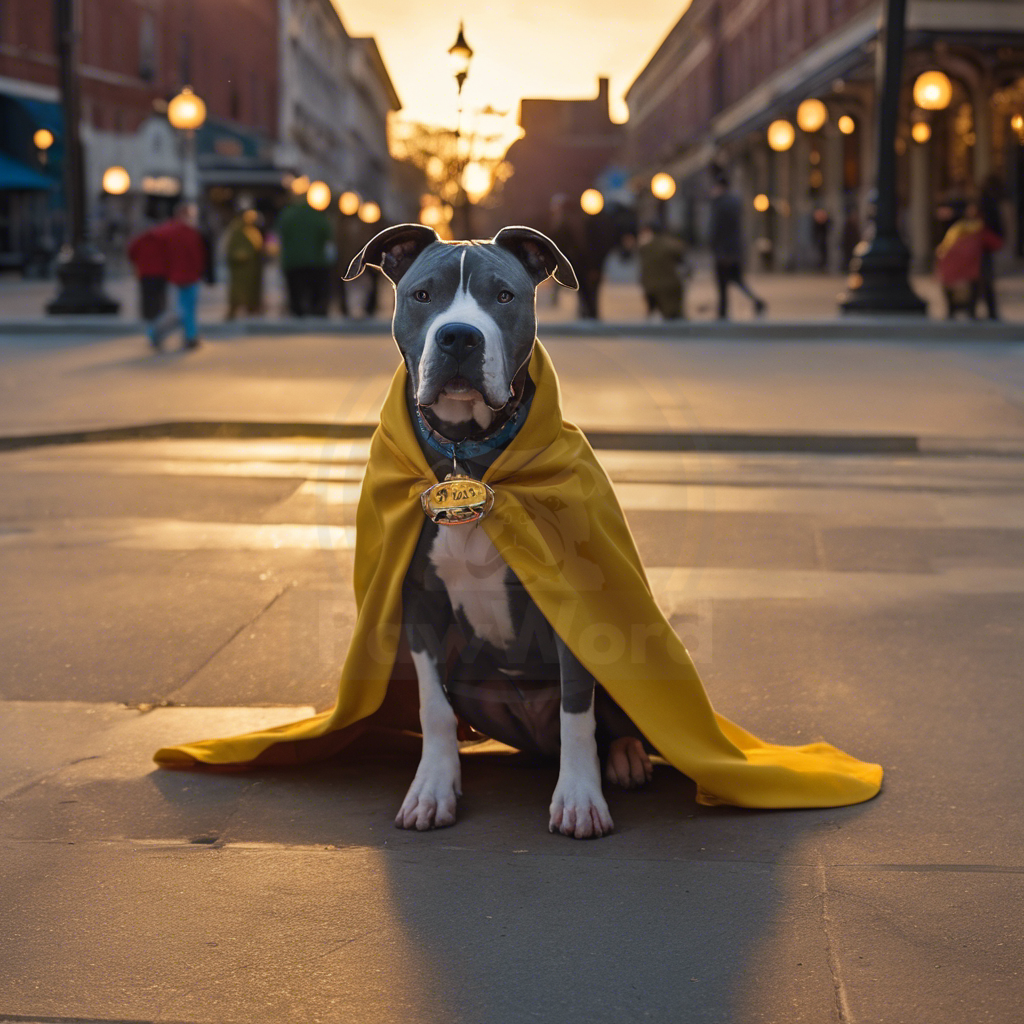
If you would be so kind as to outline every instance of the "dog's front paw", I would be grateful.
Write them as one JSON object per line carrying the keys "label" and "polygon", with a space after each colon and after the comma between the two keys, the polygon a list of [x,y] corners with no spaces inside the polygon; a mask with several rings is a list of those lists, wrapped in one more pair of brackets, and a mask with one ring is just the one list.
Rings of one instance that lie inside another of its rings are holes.
{"label": "dog's front paw", "polygon": [[564,835],[580,838],[600,837],[612,831],[614,824],[603,796],[599,782],[579,778],[564,780],[560,777],[553,795],[550,811],[549,832],[559,831]]}
{"label": "dog's front paw", "polygon": [[611,743],[605,769],[605,780],[628,789],[642,786],[651,781],[653,770],[652,763],[641,741],[634,737],[618,737]]}
{"label": "dog's front paw", "polygon": [[453,825],[456,820],[456,802],[461,793],[460,767],[457,754],[453,761],[449,758],[421,759],[415,778],[395,819],[396,826],[400,828],[422,830]]}

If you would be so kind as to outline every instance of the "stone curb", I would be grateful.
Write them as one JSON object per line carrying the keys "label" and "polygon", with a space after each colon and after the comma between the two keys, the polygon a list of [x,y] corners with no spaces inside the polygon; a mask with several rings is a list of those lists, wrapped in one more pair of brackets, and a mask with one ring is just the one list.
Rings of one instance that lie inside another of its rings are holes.
{"label": "stone curb", "polygon": [[[591,430],[585,433],[594,449],[660,452],[856,455],[895,455],[1024,458],[1024,438],[992,438],[922,437],[911,435],[775,432],[674,432]],[[306,421],[168,421],[28,434],[0,435],[0,452],[42,447],[137,440],[306,438],[338,440],[368,440],[376,428],[376,423],[341,423]]]}
{"label": "stone curb", "polygon": [[[669,323],[578,321],[540,323],[540,336],[555,338],[622,337],[673,340],[811,341],[944,342],[1002,342],[1024,344],[1024,324],[959,321],[952,322],[900,317],[850,318],[821,321],[746,321],[740,322],[688,321]],[[255,336],[316,335],[390,335],[390,321],[346,321],[326,319],[283,319],[201,323],[201,337],[220,340]],[[0,320],[0,335],[45,336],[85,335],[93,338],[142,334],[142,323],[113,317],[63,317]]]}

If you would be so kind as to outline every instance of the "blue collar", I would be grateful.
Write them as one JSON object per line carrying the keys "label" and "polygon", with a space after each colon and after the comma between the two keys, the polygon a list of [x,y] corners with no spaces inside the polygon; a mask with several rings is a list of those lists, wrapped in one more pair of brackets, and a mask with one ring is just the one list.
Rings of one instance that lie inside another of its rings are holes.
{"label": "blue collar", "polygon": [[526,417],[530,403],[526,395],[524,398],[508,420],[496,432],[479,439],[468,439],[454,442],[443,439],[437,433],[425,420],[418,406],[415,406],[414,424],[421,438],[434,450],[454,463],[456,459],[473,460],[505,446],[518,431]]}

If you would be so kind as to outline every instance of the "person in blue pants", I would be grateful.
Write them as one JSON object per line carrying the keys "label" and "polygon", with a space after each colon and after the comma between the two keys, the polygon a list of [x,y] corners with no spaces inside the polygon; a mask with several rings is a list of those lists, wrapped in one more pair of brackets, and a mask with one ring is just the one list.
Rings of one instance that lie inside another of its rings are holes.
{"label": "person in blue pants", "polygon": [[200,282],[206,267],[206,249],[202,236],[196,228],[196,207],[193,203],[183,202],[176,207],[174,218],[156,230],[165,247],[167,280],[174,285],[177,293],[178,316],[183,332],[185,349],[194,349],[199,347],[197,315]]}

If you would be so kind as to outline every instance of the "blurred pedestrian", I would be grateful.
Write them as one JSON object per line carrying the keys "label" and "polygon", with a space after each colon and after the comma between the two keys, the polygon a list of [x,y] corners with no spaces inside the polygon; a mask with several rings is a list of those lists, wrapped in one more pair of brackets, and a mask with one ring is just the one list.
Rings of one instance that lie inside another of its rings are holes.
{"label": "blurred pedestrian", "polygon": [[139,308],[149,342],[153,349],[159,351],[162,345],[161,319],[166,312],[167,282],[167,268],[166,249],[163,241],[157,232],[158,225],[152,225],[135,237],[129,244],[127,252],[139,283]]}
{"label": "blurred pedestrian", "polygon": [[378,286],[380,274],[363,274],[357,281],[345,282],[343,278],[352,259],[370,240],[386,226],[379,221],[371,225],[366,224],[356,215],[342,214],[337,220],[335,237],[336,263],[333,279],[339,310],[342,316],[347,318],[353,315],[356,302],[361,299],[362,314],[366,318],[372,318],[376,313],[378,306]]}
{"label": "blurred pedestrian", "polygon": [[831,230],[831,217],[826,209],[819,207],[814,210],[812,217],[812,237],[817,256],[818,270],[827,271],[829,260],[829,241]]}
{"label": "blurred pedestrian", "polygon": [[646,299],[648,315],[658,312],[666,320],[684,318],[684,280],[687,274],[685,247],[681,241],[654,224],[647,224],[642,227],[637,238],[640,283]]}
{"label": "blurred pedestrian", "polygon": [[264,238],[258,227],[259,214],[253,209],[246,209],[233,219],[227,230],[225,246],[225,252],[228,270],[228,305],[226,320],[232,320],[241,310],[253,316],[262,313],[262,292],[264,253]]}
{"label": "blurred pedestrian", "polygon": [[177,322],[182,327],[184,340],[183,347],[187,350],[199,348],[197,316],[200,283],[206,268],[206,247],[202,236],[196,227],[197,211],[195,204],[186,201],[176,204],[173,219],[162,225],[156,231],[165,248],[167,280],[175,286],[177,301]]}
{"label": "blurred pedestrian", "polygon": [[711,193],[712,197],[709,242],[714,260],[716,280],[718,291],[718,319],[728,319],[728,289],[730,284],[735,284],[752,302],[755,315],[760,316],[766,311],[766,303],[749,288],[743,277],[744,252],[742,222],[742,208],[740,198],[730,191],[728,173],[722,168],[715,168],[712,173]]}
{"label": "blurred pedestrian", "polygon": [[[567,194],[559,193],[552,197],[550,208],[550,217],[546,232],[573,267],[578,281],[578,316],[582,319],[595,319],[597,315],[597,298],[591,262],[585,250],[583,238],[584,232],[574,205],[570,204]],[[556,284],[553,288],[553,306],[558,293]],[[599,283],[600,268],[596,276]]]}
{"label": "blurred pedestrian", "polygon": [[979,211],[986,230],[985,239],[986,243],[982,252],[979,283],[979,295],[986,305],[988,318],[997,321],[999,317],[995,288],[995,252],[1003,247],[1006,234],[1001,207],[1003,196],[1003,184],[998,175],[992,174],[987,177],[982,187],[979,204]]}
{"label": "blurred pedestrian", "polygon": [[304,197],[299,197],[282,212],[277,224],[281,248],[281,264],[286,283],[289,313],[294,317],[314,316],[323,317],[327,316],[330,287],[330,265],[334,259],[333,232],[330,221],[324,213],[313,208]]}
{"label": "blurred pedestrian", "polygon": [[953,319],[957,311],[964,309],[971,319],[975,319],[981,273],[982,258],[985,246],[985,225],[979,214],[978,204],[972,202],[967,204],[964,215],[952,223],[937,249],[937,271],[946,299],[948,319]]}

